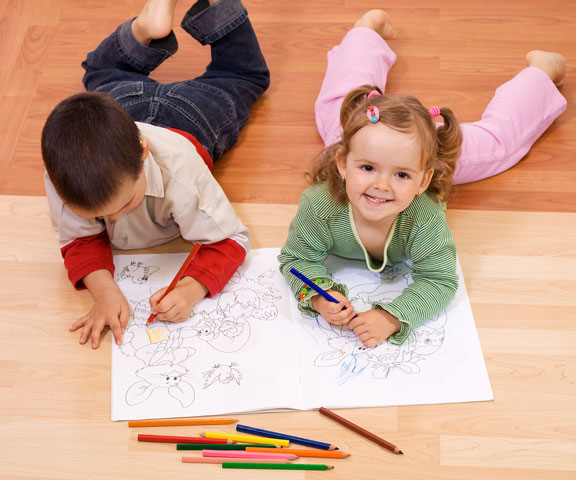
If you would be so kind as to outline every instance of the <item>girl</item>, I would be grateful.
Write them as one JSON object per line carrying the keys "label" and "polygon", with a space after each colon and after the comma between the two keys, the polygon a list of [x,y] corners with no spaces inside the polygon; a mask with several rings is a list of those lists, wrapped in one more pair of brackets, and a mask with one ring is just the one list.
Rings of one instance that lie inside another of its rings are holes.
{"label": "girl", "polygon": [[[316,106],[317,125],[327,148],[317,159],[310,176],[313,184],[302,195],[297,215],[291,224],[288,238],[279,256],[280,268],[299,301],[299,310],[323,316],[330,324],[349,326],[367,348],[386,340],[400,345],[413,328],[433,317],[449,303],[457,290],[456,253],[452,236],[445,217],[445,202],[452,184],[480,180],[510,168],[524,156],[532,144],[565,109],[566,103],[555,87],[562,82],[565,69],[563,56],[535,50],[526,56],[530,67],[499,88],[479,123],[458,125],[450,108],[426,108],[415,98],[408,96],[394,97],[383,94],[387,73],[397,58],[383,39],[396,36],[386,13],[380,10],[372,10],[362,16],[340,45],[330,52],[327,72]],[[365,260],[369,270],[379,272],[389,265],[409,259],[413,266],[413,283],[393,302],[375,302],[371,310],[357,314],[346,297],[346,286],[331,281],[322,263],[328,254]],[[292,266],[312,279],[341,303],[335,304],[318,295],[289,272]],[[444,123],[438,127],[432,119],[441,115]],[[335,114],[341,108],[339,121]]]}

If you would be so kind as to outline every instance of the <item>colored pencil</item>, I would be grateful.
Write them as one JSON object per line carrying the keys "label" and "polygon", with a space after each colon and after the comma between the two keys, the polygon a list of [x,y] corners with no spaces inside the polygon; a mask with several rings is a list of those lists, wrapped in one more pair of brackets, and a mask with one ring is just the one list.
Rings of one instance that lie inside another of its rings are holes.
{"label": "colored pencil", "polygon": [[231,444],[236,443],[232,440],[226,439],[209,439],[202,437],[173,436],[165,435],[156,435],[138,434],[138,441],[143,442],[175,443],[179,443],[198,444]]}
{"label": "colored pencil", "polygon": [[274,444],[282,446],[289,446],[289,441],[284,439],[280,439],[263,437],[258,436],[242,435],[230,434],[218,432],[200,432],[199,435],[207,438],[227,438],[238,442],[242,442],[256,444]]}
{"label": "colored pencil", "polygon": [[[187,443],[177,444],[177,450],[202,450],[206,449],[219,450],[244,450],[248,447],[255,446],[264,446],[260,444],[215,444],[205,443],[201,444]],[[270,444],[265,446],[272,448],[277,446]]]}
{"label": "colored pencil", "polygon": [[222,462],[222,468],[239,469],[266,469],[289,470],[329,470],[335,467],[322,464],[299,464],[289,463],[285,464],[273,463],[252,463],[230,462]]}
{"label": "colored pencil", "polygon": [[298,458],[298,456],[292,454],[270,453],[253,452],[239,451],[228,451],[212,450],[206,449],[202,451],[202,457],[217,457],[240,458],[268,459],[277,459],[288,460],[292,461]]}
{"label": "colored pencil", "polygon": [[[352,455],[351,454],[339,450],[337,451],[328,451],[322,450],[304,449],[282,448],[278,450],[278,453],[291,453],[300,457],[334,458],[346,458]],[[275,449],[273,449],[262,447],[248,447],[245,451],[252,452],[274,452]]]}
{"label": "colored pencil", "polygon": [[295,436],[270,431],[239,424],[236,425],[236,430],[240,432],[263,436],[264,437],[270,437],[287,440],[293,443],[299,444],[315,448],[327,450],[337,450],[336,446],[326,443]]}
{"label": "colored pencil", "polygon": [[196,418],[192,419],[188,418],[179,418],[175,419],[158,419],[144,420],[128,421],[128,427],[144,427],[167,426],[185,426],[208,425],[216,425],[237,423],[238,419],[228,418]]}
{"label": "colored pencil", "polygon": [[378,444],[379,445],[396,454],[404,454],[398,447],[376,435],[344,418],[329,410],[323,407],[319,408],[319,413],[320,413],[328,417],[353,431]]}
{"label": "colored pencil", "polygon": [[295,268],[291,268],[289,272],[298,278],[307,285],[321,295],[327,300],[334,303],[341,303],[337,299],[329,294],[317,285],[310,279],[300,272]]}
{"label": "colored pencil", "polygon": [[[340,303],[336,298],[329,294],[317,285],[310,279],[300,272],[295,268],[291,268],[290,272],[302,281],[307,285],[329,301],[335,303]],[[342,306],[341,310],[346,310],[346,306]],[[355,318],[359,315],[355,314],[353,318]]]}
{"label": "colored pencil", "polygon": [[[184,456],[182,459],[182,463],[193,463],[216,464],[220,464],[226,462],[231,462],[230,458],[222,457],[188,457]],[[245,459],[235,458],[233,463],[289,463],[289,460],[277,459],[257,459],[249,458]]]}
{"label": "colored pencil", "polygon": [[[196,255],[201,245],[200,243],[196,243],[180,268],[164,293],[161,297],[159,301],[160,301],[168,295],[173,290]],[[146,325],[147,326],[155,320],[156,315],[152,313],[147,320]]]}

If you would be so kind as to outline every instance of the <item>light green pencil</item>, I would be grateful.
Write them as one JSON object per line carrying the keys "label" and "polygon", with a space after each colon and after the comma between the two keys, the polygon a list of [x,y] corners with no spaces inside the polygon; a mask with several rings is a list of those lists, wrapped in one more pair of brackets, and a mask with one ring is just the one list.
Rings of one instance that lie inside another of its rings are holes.
{"label": "light green pencil", "polygon": [[222,464],[222,468],[255,469],[267,469],[290,470],[327,470],[332,469],[335,467],[323,464],[294,464],[290,463],[286,464],[274,463],[247,463],[225,462]]}

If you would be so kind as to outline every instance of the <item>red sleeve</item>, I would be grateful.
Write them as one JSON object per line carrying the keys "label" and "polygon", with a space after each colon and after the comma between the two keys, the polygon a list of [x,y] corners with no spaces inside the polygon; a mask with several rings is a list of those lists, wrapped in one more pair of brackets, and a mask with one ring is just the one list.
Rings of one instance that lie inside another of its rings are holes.
{"label": "red sleeve", "polygon": [[98,234],[86,237],[79,238],[68,244],[61,249],[61,253],[67,270],[69,279],[77,290],[85,289],[82,279],[88,274],[94,271],[103,269],[109,271],[114,277],[114,268],[112,252],[107,231],[105,230]]}
{"label": "red sleeve", "polygon": [[234,273],[246,257],[246,251],[235,241],[230,239],[226,239],[213,244],[203,244],[193,261],[184,274],[184,276],[189,276],[194,278],[206,286],[209,291],[209,298],[220,292],[228,282]]}
{"label": "red sleeve", "polygon": [[178,129],[166,127],[167,129],[179,134],[183,136],[191,142],[195,147],[197,151],[211,172],[213,169],[213,162],[212,158],[208,152],[200,143],[194,136],[187,132]]}

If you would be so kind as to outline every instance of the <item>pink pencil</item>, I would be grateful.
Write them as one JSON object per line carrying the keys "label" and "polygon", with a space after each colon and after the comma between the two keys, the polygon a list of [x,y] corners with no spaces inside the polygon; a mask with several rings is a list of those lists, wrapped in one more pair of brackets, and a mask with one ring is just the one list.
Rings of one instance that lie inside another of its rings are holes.
{"label": "pink pencil", "polygon": [[138,434],[138,441],[143,442],[177,443],[200,444],[231,444],[235,443],[234,441],[225,439],[207,439],[203,437],[174,436],[168,435],[160,435]]}
{"label": "pink pencil", "polygon": [[294,460],[300,457],[292,454],[269,453],[238,451],[209,450],[208,450],[202,450],[204,457],[215,457],[238,458],[266,459],[273,459]]}
{"label": "pink pencil", "polygon": [[[230,461],[230,458],[224,457],[217,458],[215,457],[205,458],[207,457],[188,457],[184,456],[182,459],[182,463],[198,463],[219,464]],[[290,463],[290,460],[276,459],[265,459],[243,458],[235,458],[233,463]]]}

